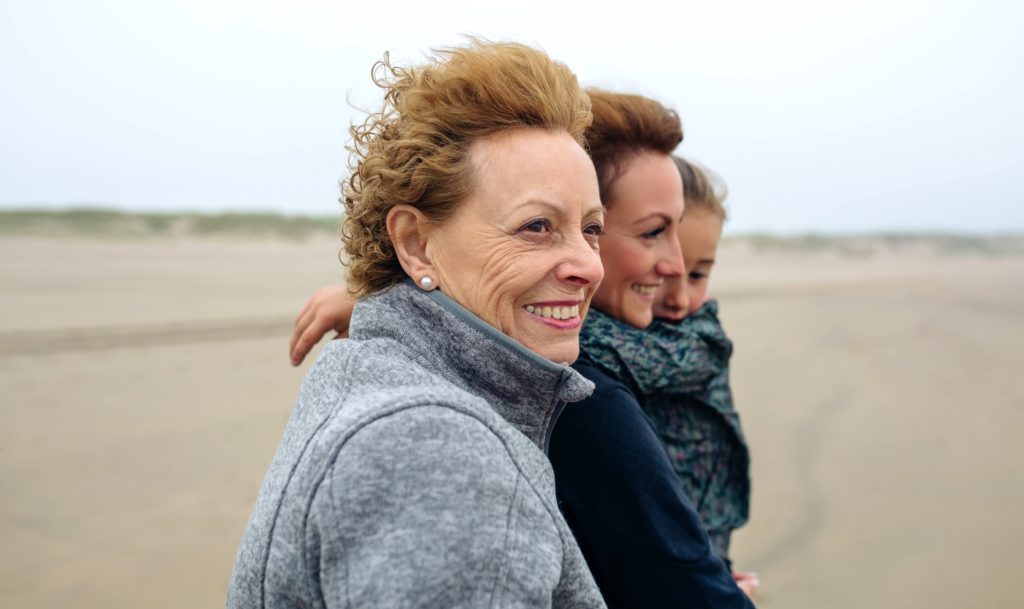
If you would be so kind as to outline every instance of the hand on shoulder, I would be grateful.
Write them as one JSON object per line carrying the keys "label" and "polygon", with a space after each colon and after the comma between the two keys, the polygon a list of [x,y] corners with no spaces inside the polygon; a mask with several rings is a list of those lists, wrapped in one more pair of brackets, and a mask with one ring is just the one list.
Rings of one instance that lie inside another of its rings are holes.
{"label": "hand on shoulder", "polygon": [[337,333],[336,338],[346,338],[355,302],[348,293],[345,285],[332,285],[317,290],[300,311],[296,319],[289,346],[289,352],[292,365],[299,366],[310,350],[328,331],[333,330]]}

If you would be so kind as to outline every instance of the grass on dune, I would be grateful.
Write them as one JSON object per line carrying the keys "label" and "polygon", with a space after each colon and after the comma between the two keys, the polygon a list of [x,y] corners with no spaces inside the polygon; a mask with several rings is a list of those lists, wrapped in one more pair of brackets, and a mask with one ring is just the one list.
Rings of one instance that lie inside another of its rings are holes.
{"label": "grass on dune", "polygon": [[300,239],[316,234],[337,234],[339,218],[296,216],[285,216],[280,214],[240,212],[210,214],[190,213],[138,213],[98,208],[77,208],[59,211],[39,210],[22,210],[0,211],[0,235],[15,235],[126,238],[206,236],[275,237],[290,239]]}
{"label": "grass on dune", "polygon": [[[0,210],[0,236],[24,235],[29,236],[142,239],[146,238],[215,237],[302,239],[316,235],[338,235],[340,217],[287,216],[275,213],[238,212],[224,213],[140,213],[93,207],[84,207],[64,210]],[[987,256],[1024,255],[1024,234],[984,235],[941,233],[880,232],[848,235],[814,234],[780,235],[764,233],[728,233],[723,243],[763,251],[784,251],[829,253],[855,257],[867,257],[884,252],[926,251],[943,255],[983,255]]]}

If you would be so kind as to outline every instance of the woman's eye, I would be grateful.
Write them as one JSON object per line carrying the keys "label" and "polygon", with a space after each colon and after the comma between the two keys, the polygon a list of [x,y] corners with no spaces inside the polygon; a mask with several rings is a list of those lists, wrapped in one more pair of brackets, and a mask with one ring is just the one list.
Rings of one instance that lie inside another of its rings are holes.
{"label": "woman's eye", "polygon": [[584,229],[584,234],[591,236],[599,237],[604,235],[604,230],[602,225],[596,223],[588,225]]}
{"label": "woman's eye", "polygon": [[641,236],[645,239],[655,239],[665,231],[666,226],[660,226],[650,231],[645,232]]}
{"label": "woman's eye", "polygon": [[544,219],[539,219],[530,222],[521,227],[521,231],[537,233],[549,232],[551,229],[551,225],[549,221]]}
{"label": "woman's eye", "polygon": [[689,278],[694,281],[699,281],[705,278],[707,275],[703,273],[699,272],[693,272],[689,274]]}

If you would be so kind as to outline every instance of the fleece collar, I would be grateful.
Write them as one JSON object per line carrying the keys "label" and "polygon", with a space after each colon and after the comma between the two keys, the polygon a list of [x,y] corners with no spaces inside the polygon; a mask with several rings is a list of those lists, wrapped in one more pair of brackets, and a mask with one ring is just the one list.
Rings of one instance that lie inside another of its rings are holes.
{"label": "fleece collar", "polygon": [[426,292],[418,288],[410,281],[404,281],[388,289],[359,301],[354,310],[350,333],[352,339],[392,338],[410,359],[459,387],[486,400],[492,408],[542,449],[546,450],[554,422],[564,403],[582,400],[592,393],[594,385],[567,364],[554,363],[538,355],[494,328],[438,290]]}

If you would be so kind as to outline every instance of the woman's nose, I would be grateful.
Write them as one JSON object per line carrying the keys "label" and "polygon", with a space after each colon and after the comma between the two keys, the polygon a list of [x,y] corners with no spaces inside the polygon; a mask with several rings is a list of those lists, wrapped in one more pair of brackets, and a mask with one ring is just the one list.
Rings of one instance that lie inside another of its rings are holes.
{"label": "woman's nose", "polygon": [[677,277],[682,276],[685,272],[685,263],[683,258],[679,241],[673,230],[670,238],[665,241],[663,250],[660,258],[655,268],[657,274],[664,277]]}
{"label": "woman's nose", "polygon": [[689,310],[689,291],[684,277],[680,276],[666,280],[664,291],[664,298],[663,303],[665,308],[680,314],[680,317],[684,316]]}
{"label": "woman's nose", "polygon": [[566,260],[558,268],[559,278],[582,286],[592,286],[600,283],[604,275],[604,270],[599,253],[582,236],[578,241],[570,244]]}

